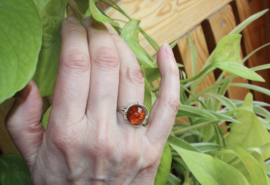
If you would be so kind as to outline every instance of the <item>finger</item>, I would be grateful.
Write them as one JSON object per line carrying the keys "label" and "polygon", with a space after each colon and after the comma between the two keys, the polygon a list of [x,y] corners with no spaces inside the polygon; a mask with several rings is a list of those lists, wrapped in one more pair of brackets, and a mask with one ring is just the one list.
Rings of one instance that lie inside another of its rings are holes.
{"label": "finger", "polygon": [[[141,69],[135,56],[133,52],[122,38],[120,38],[117,34],[112,31],[110,31],[119,55],[120,61],[120,78],[119,83],[118,102],[118,106],[121,107],[126,107],[132,103],[138,101],[142,103],[143,103],[144,97],[144,77]],[[119,114],[120,118],[120,120],[124,120],[122,114]]]}
{"label": "finger", "polygon": [[147,134],[148,140],[152,143],[159,143],[164,145],[173,125],[175,117],[179,107],[180,103],[180,85],[179,72],[172,50],[168,44],[164,44],[159,50],[157,60],[159,69],[161,76],[161,81],[160,88],[157,100],[154,105],[149,116],[148,126],[146,136]]}
{"label": "finger", "polygon": [[57,115],[61,118],[71,115],[77,115],[79,120],[85,115],[85,111],[87,102],[90,79],[90,60],[88,48],[87,38],[87,34],[85,29],[75,17],[69,17],[63,21],[62,26],[61,35],[62,39],[59,66],[53,99],[52,108],[52,112],[57,109]]}
{"label": "finger", "polygon": [[13,106],[9,112],[6,118],[6,127],[15,145],[23,157],[30,170],[34,163],[36,155],[42,142],[43,135],[44,129],[40,121],[42,114],[42,99],[40,95],[39,91],[36,85],[33,81],[29,81],[31,82],[21,91],[17,94],[16,99]]}
{"label": "finger", "polygon": [[118,88],[119,80],[119,59],[118,54],[111,36],[108,31],[106,27],[101,23],[95,21],[95,20],[87,18],[88,19],[83,20],[83,24],[87,30],[88,34],[89,45],[89,49],[91,61],[91,73],[90,92],[88,100],[87,111],[87,115],[90,117],[94,117],[98,119],[104,118],[104,117],[111,120],[112,117],[115,118],[116,107],[117,103]]}

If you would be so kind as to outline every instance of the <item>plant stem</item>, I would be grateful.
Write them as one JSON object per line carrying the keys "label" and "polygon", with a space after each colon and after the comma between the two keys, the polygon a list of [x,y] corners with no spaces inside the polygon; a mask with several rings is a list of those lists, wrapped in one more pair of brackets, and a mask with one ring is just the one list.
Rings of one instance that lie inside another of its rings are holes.
{"label": "plant stem", "polygon": [[195,100],[196,99],[212,90],[218,88],[215,86],[220,85],[227,82],[227,81],[231,80],[236,77],[238,76],[234,75],[231,75],[233,76],[230,76],[223,80],[217,83],[216,83],[213,85],[204,90],[193,97],[186,102],[186,104],[188,104]]}
{"label": "plant stem", "polygon": [[74,9],[70,4],[68,1],[68,5],[71,9],[75,15],[77,19],[81,22],[81,18],[77,15],[77,13]]}
{"label": "plant stem", "polygon": [[208,66],[197,75],[187,79],[181,80],[181,84],[184,83],[190,82],[195,80],[200,79],[198,78],[204,79],[204,77],[208,75],[210,73],[216,69],[214,66],[214,64],[212,64]]}
{"label": "plant stem", "polygon": [[211,124],[219,122],[219,120],[215,120],[217,121],[213,121],[208,123],[204,123],[193,125],[189,127],[174,131],[173,130],[173,134],[178,135],[188,131],[196,129],[209,125],[211,125]]}

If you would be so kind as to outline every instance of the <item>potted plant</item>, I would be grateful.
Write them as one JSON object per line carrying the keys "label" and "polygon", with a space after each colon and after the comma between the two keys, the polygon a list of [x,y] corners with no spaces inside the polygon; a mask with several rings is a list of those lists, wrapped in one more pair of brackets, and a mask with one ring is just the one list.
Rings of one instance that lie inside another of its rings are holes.
{"label": "potted plant", "polygon": [[[232,185],[249,184],[263,185],[269,184],[270,166],[267,161],[270,157],[270,137],[268,131],[270,127],[269,123],[270,113],[263,107],[270,107],[268,103],[253,101],[252,93],[248,93],[244,101],[228,99],[225,95],[227,88],[231,85],[231,81],[238,76],[251,80],[260,81],[265,81],[256,71],[270,68],[269,64],[248,69],[242,64],[254,53],[270,44],[265,45],[257,49],[242,60],[240,56],[240,45],[241,37],[240,32],[248,25],[264,14],[265,10],[252,16],[238,26],[227,36],[220,41],[214,51],[206,62],[204,68],[196,75],[188,79],[181,71],[181,91],[180,95],[181,103],[176,117],[188,117],[189,123],[175,124],[165,146],[155,180],[155,185],[172,184]],[[76,15],[79,20],[90,15],[97,21],[110,23],[116,31],[126,42],[134,52],[145,76],[145,99],[144,104],[150,110],[155,100],[159,87],[154,87],[151,83],[160,77],[156,61],[139,43],[138,35],[140,31],[157,52],[160,46],[139,26],[140,21],[131,19],[113,0],[108,1],[99,0],[120,12],[130,20],[121,28],[116,20],[112,20],[95,5],[96,0],[84,1],[80,0],[70,1],[65,0],[53,1],[43,4],[37,0],[30,1],[22,0],[11,1],[7,0],[2,0],[0,20],[1,24],[0,35],[1,40],[0,45],[0,71],[1,77],[0,82],[0,103],[9,98],[13,97],[15,93],[19,91],[32,79],[36,82],[43,97],[52,96],[54,84],[56,78],[60,48],[60,33],[61,23],[66,15],[66,5]],[[31,184],[30,175],[21,157],[14,154],[7,153],[0,156],[0,181],[1,185],[16,184]],[[195,93],[200,82],[211,72],[218,68],[223,71],[216,82],[211,86],[198,93]],[[270,95],[270,91],[254,85],[242,84],[234,84],[232,85],[252,89]],[[42,117],[42,123],[45,129],[50,112],[50,107]],[[192,53],[196,53],[193,42],[190,36],[190,44]],[[219,127],[224,121],[232,123],[223,128]],[[194,68],[196,73],[196,56],[192,55]],[[231,73],[228,77],[224,77],[225,72]],[[224,135],[223,133],[226,129],[231,129]],[[176,40],[170,47],[176,46]],[[6,34],[9,28],[9,32],[14,34]],[[19,24],[14,24],[15,19]]]}

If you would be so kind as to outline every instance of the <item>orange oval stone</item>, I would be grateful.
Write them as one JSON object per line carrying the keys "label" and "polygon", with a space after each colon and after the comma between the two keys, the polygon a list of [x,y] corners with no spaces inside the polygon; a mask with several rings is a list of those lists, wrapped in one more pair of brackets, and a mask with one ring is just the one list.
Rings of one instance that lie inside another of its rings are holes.
{"label": "orange oval stone", "polygon": [[143,123],[143,122],[145,118],[145,111],[143,107],[138,105],[133,105],[135,106],[132,106],[128,109],[127,114],[127,118],[131,124],[137,125]]}

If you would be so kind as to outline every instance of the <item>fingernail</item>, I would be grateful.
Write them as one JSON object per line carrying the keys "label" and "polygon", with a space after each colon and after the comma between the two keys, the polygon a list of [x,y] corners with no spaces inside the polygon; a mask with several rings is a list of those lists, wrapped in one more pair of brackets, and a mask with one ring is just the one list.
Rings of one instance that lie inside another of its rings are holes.
{"label": "fingernail", "polygon": [[72,16],[70,16],[66,19],[70,22],[73,22],[78,23],[79,21],[76,17]]}
{"label": "fingernail", "polygon": [[168,43],[165,43],[163,46],[165,50],[166,54],[172,57],[174,57],[174,55],[172,50]]}
{"label": "fingernail", "polygon": [[116,34],[113,30],[109,29],[108,30],[110,34]]}

